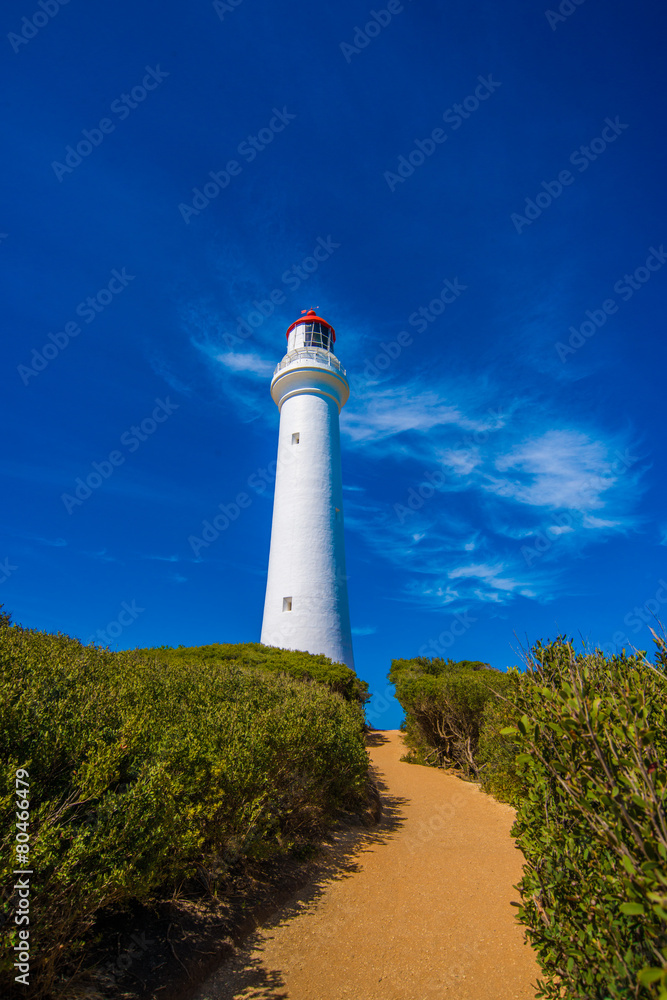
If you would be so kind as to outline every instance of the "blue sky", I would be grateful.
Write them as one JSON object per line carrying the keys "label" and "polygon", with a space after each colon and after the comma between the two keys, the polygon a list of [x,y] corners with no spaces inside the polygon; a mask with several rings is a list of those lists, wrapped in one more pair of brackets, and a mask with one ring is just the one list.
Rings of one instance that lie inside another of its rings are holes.
{"label": "blue sky", "polygon": [[[278,415],[267,388],[289,324],[312,305],[332,324],[353,391],[341,419],[349,589],[357,668],[376,695],[375,725],[395,727],[401,716],[384,679],[392,658],[421,654],[485,660],[502,669],[519,661],[520,645],[564,633],[613,649],[650,646],[648,623],[667,606],[664,422],[664,307],[666,280],[664,14],[654,2],[517,3],[351,2],[282,6],[256,1],[85,5],[78,0],[12,0],[3,6],[4,207],[0,225],[7,360],[0,547],[0,599],[22,624],[91,639],[104,632],[113,648],[259,640],[268,552]],[[230,525],[204,548],[191,544],[223,504]]]}

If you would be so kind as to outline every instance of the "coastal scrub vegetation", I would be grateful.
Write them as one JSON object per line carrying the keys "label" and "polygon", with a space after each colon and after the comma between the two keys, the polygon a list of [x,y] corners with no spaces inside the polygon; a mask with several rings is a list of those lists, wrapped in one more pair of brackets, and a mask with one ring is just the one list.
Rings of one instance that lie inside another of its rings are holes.
{"label": "coastal scrub vegetation", "polygon": [[20,627],[0,612],[0,798],[2,866],[0,993],[21,996],[26,988],[14,983],[14,947],[19,941],[15,917],[21,907],[16,881],[17,770],[29,787],[21,796],[22,812],[28,813],[29,856],[21,855],[23,867],[30,867],[30,996],[65,996],[76,969],[85,970],[98,915],[170,897],[174,887],[196,874],[214,891],[230,867],[246,859],[265,859],[308,847],[341,809],[359,809],[366,795],[368,762],[364,741],[364,686],[348,668],[305,653],[288,653],[254,644],[117,652],[81,644],[77,639]]}
{"label": "coastal scrub vegetation", "polygon": [[406,714],[407,743],[415,760],[452,768],[518,809],[512,832],[525,859],[517,912],[543,971],[536,996],[550,1000],[646,1000],[667,999],[667,644],[656,634],[656,656],[652,664],[643,652],[606,657],[600,650],[578,651],[567,637],[534,646],[527,655],[526,669],[499,676],[482,664],[435,660],[394,661],[390,675]]}

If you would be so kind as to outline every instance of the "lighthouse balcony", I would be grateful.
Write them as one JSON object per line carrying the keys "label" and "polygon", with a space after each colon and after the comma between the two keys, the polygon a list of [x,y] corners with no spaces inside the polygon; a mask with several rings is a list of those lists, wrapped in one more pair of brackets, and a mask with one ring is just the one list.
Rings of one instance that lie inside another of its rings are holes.
{"label": "lighthouse balcony", "polygon": [[324,349],[312,348],[299,348],[288,352],[278,364],[274,371],[274,376],[282,370],[294,364],[300,364],[306,362],[313,363],[318,366],[334,370],[344,376],[346,376],[346,372],[335,355]]}

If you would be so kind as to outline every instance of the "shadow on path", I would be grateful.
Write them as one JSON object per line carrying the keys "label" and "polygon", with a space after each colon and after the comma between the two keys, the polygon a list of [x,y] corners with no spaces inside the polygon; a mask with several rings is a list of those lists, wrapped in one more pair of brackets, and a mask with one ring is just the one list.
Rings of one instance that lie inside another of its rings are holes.
{"label": "shadow on path", "polygon": [[[360,827],[358,823],[342,820],[330,831],[319,855],[310,863],[306,883],[274,913],[259,921],[257,928],[244,938],[243,943],[237,942],[237,953],[221,964],[204,985],[189,992],[183,1000],[289,1000],[281,970],[263,968],[261,952],[253,957],[252,952],[261,946],[263,936],[266,932],[299,916],[316,906],[332,882],[352,877],[362,869],[358,857],[366,851],[388,842],[405,823],[403,808],[410,800],[390,794],[377,769],[371,765],[370,772],[382,798],[382,818],[375,827]],[[368,735],[368,747],[377,746],[389,741],[383,733],[375,731]]]}
{"label": "shadow on path", "polygon": [[210,987],[196,995],[214,1000],[290,1000],[282,974],[277,970],[268,971],[261,966],[261,958],[248,959],[243,967],[238,967],[238,960],[232,960],[225,969],[224,981],[218,982],[217,974],[210,981]]}
{"label": "shadow on path", "polygon": [[366,747],[372,748],[383,745],[385,743],[389,742],[389,739],[382,730],[372,730],[367,733],[366,740]]}

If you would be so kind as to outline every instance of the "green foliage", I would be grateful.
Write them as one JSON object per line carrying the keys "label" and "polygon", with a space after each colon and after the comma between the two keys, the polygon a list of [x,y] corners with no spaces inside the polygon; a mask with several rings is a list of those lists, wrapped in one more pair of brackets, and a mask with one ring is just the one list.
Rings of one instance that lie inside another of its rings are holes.
{"label": "green foliage", "polygon": [[507,728],[506,735],[515,745],[519,783],[523,786],[514,832],[526,860],[520,888],[522,903],[519,912],[547,979],[540,984],[540,997],[586,1000],[623,1000],[667,996],[667,826],[664,807],[667,790],[667,685],[664,641],[658,639],[658,668],[651,666],[643,655],[606,657],[601,653],[576,653],[571,643],[560,636],[554,643],[533,647],[529,673],[520,679],[513,690],[516,724]]}
{"label": "green foliage", "polygon": [[358,678],[354,670],[341,663],[334,663],[324,655],[317,655],[296,651],[290,651],[257,643],[239,644],[214,644],[198,647],[160,647],[136,651],[143,656],[156,657],[163,663],[169,664],[186,662],[191,665],[234,665],[253,666],[276,673],[284,673],[296,679],[317,681],[327,685],[349,701],[357,701],[362,705],[369,700],[368,684]]}
{"label": "green foliage", "polygon": [[308,840],[342,806],[356,807],[363,797],[368,766],[363,734],[362,686],[347,668],[307,654],[287,654],[283,671],[280,652],[262,647],[204,647],[204,651],[187,650],[117,653],[81,645],[76,639],[19,628],[0,614],[0,800],[3,902],[5,916],[0,983],[9,990],[13,979],[11,949],[17,938],[13,917],[18,898],[12,894],[16,811],[14,790],[16,769],[27,768],[30,785],[31,937],[31,996],[38,997],[59,989],[66,971],[85,958],[86,937],[100,909],[150,901],[197,870],[212,884],[240,857],[264,857]]}
{"label": "green foliage", "polygon": [[455,766],[467,777],[477,777],[486,791],[518,808],[514,834],[525,857],[519,914],[544,972],[537,996],[551,1000],[667,1000],[667,691],[667,642],[656,636],[656,667],[643,654],[605,658],[601,652],[577,653],[565,638],[533,648],[527,672],[491,673],[484,664],[423,659],[394,661],[390,675],[406,713],[406,739],[415,762]]}
{"label": "green foliage", "polygon": [[518,773],[515,761],[520,749],[511,735],[503,735],[503,731],[517,722],[517,711],[515,707],[515,694],[521,681],[521,675],[516,668],[508,672],[505,690],[502,698],[491,698],[485,703],[482,714],[476,760],[479,770],[479,778],[484,791],[494,796],[497,800],[517,806],[521,798],[525,793],[525,783]]}
{"label": "green foliage", "polygon": [[420,657],[413,660],[393,660],[389,678],[396,688],[396,696],[406,714],[406,742],[410,750],[410,759],[414,762],[454,768],[467,777],[477,777],[480,769],[477,759],[477,749],[485,704],[494,698],[494,691],[503,691],[508,685],[508,676],[479,661],[455,661]]}

